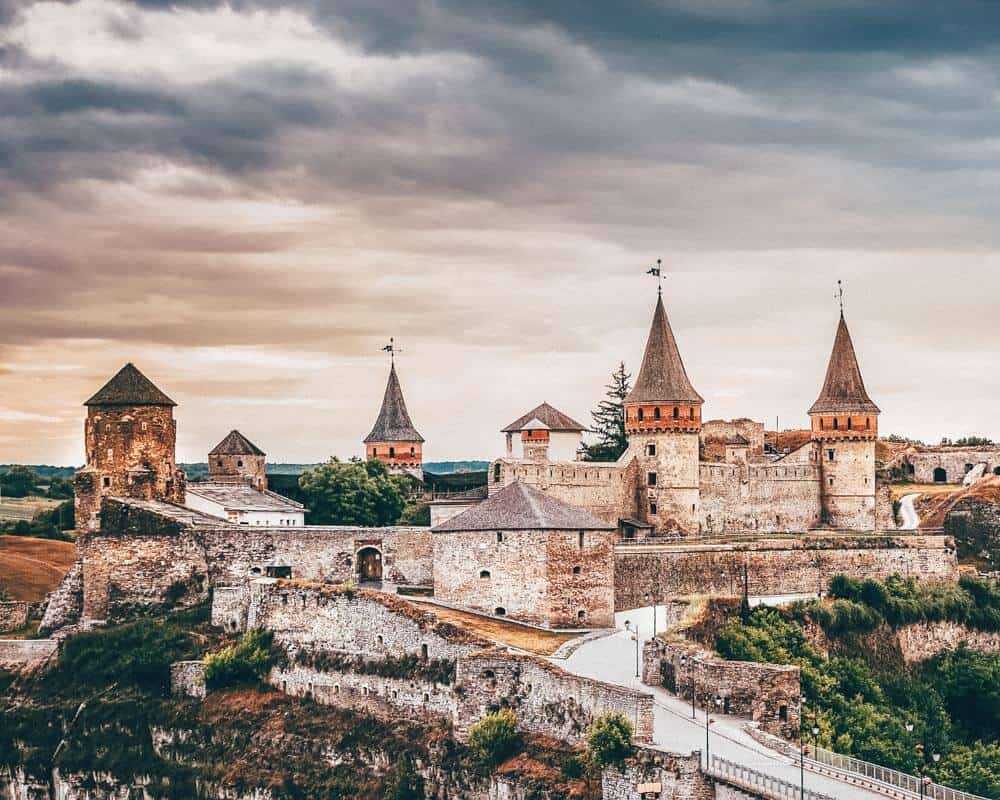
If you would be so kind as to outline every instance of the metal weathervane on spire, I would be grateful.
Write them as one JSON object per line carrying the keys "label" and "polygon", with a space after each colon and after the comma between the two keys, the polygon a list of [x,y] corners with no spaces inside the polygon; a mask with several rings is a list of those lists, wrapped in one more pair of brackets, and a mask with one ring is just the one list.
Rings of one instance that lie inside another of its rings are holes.
{"label": "metal weathervane on spire", "polygon": [[662,260],[657,258],[656,266],[649,268],[646,272],[646,274],[656,276],[658,280],[658,296],[662,295]]}
{"label": "metal weathervane on spire", "polygon": [[843,297],[844,295],[842,281],[838,279],[837,283],[838,285],[838,290],[836,294],[835,293],[835,298],[839,300],[840,312],[842,318],[844,314],[844,304]]}
{"label": "metal weathervane on spire", "polygon": [[394,360],[395,354],[403,352],[401,348],[396,347],[394,343],[394,337],[390,337],[389,343],[381,348],[382,351],[390,353],[391,361],[394,365]]}

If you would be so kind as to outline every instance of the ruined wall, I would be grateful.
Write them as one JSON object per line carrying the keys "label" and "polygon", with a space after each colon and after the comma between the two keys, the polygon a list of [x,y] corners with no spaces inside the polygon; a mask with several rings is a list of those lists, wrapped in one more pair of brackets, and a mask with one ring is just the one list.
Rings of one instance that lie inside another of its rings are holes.
{"label": "ruined wall", "polygon": [[945,622],[909,625],[897,629],[895,633],[903,659],[906,664],[913,664],[924,660],[944,651],[954,649],[963,643],[970,649],[990,653],[1000,652],[1000,632],[988,632],[973,630],[957,623]]}
{"label": "ruined wall", "polygon": [[175,695],[202,698],[206,697],[205,672],[205,663],[201,659],[200,660],[186,661],[175,662],[170,665],[170,692]]}
{"label": "ruined wall", "polygon": [[768,532],[805,531],[815,527],[820,523],[821,495],[819,467],[812,463],[779,462],[772,464],[733,464],[701,463],[700,469],[701,504],[700,509],[700,529],[707,533],[757,531]]}
{"label": "ruined wall", "polygon": [[739,593],[742,588],[743,564],[747,565],[750,595],[804,594],[825,591],[831,576],[842,573],[853,577],[883,579],[893,574],[928,579],[958,580],[958,570],[953,540],[946,536],[855,536],[811,534],[793,538],[756,539],[729,544],[638,544],[618,545],[615,549],[615,595],[616,611],[645,606],[643,595],[660,591],[663,597],[700,593],[719,594]]}
{"label": "ruined wall", "polygon": [[700,434],[702,457],[706,460],[723,460],[725,448],[725,442],[739,436],[748,440],[750,455],[754,457],[763,455],[765,436],[764,423],[755,421],[748,418],[740,418],[731,420],[709,420],[703,422]]}
{"label": "ruined wall", "polygon": [[1000,568],[1000,503],[975,497],[967,497],[958,501],[945,517],[944,528],[946,532],[954,537],[961,557],[984,558],[991,562],[994,570]]}
{"label": "ruined wall", "polygon": [[502,609],[502,615],[549,627],[605,627],[613,624],[613,550],[615,535],[614,531],[583,531],[581,547],[579,531],[492,531],[440,532],[434,534],[434,575],[435,597],[441,601],[493,614]]}
{"label": "ruined wall", "polygon": [[0,639],[0,668],[14,670],[34,669],[42,665],[58,652],[58,642],[51,639],[25,640],[14,639]]}
{"label": "ruined wall", "polygon": [[29,614],[29,604],[26,602],[0,602],[0,633],[8,633],[19,630],[27,625]]}
{"label": "ruined wall", "polygon": [[55,630],[78,622],[81,618],[83,607],[83,579],[82,562],[80,558],[80,548],[78,543],[77,548],[77,559],[55,590],[48,595],[39,629],[40,633],[47,634]]}
{"label": "ruined wall", "polygon": [[[629,762],[621,769],[611,766],[602,773],[602,800],[716,800],[716,788],[713,781],[701,773],[701,753],[697,751],[685,756],[646,745],[638,748],[634,760]],[[643,794],[639,794],[639,787],[646,790]]]}
{"label": "ruined wall", "polygon": [[911,479],[918,483],[935,483],[935,469],[942,468],[946,471],[945,482],[953,484],[961,484],[967,472],[967,464],[972,466],[985,462],[987,466],[986,472],[991,473],[1000,467],[1000,447],[984,447],[959,449],[945,448],[909,453],[902,460],[912,466]]}
{"label": "ruined wall", "polygon": [[585,739],[587,727],[594,718],[609,713],[621,713],[633,723],[636,741],[650,742],[653,731],[653,695],[567,673],[539,657],[510,653],[497,649],[490,649],[463,656],[458,663],[458,682],[461,687],[464,709],[455,725],[459,734],[465,733],[474,722],[492,710],[508,706],[516,712],[519,726],[530,732],[553,736],[565,741],[580,743]]}
{"label": "ruined wall", "polygon": [[[682,698],[691,699],[693,687],[697,705],[714,713],[747,716],[769,732],[787,737],[797,735],[799,722],[798,698],[801,694],[799,668],[795,666],[727,661],[685,643],[674,644],[658,638],[646,642],[643,647],[642,662],[642,680],[644,684],[665,687]],[[688,659],[686,664],[681,663],[682,655]],[[721,706],[714,700],[718,697],[722,699]]]}

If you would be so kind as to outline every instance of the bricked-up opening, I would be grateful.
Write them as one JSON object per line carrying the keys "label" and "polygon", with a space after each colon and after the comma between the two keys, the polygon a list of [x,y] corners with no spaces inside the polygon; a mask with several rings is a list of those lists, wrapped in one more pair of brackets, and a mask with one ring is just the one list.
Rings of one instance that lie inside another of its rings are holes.
{"label": "bricked-up opening", "polygon": [[499,616],[501,617],[506,615],[506,611],[504,607],[495,607],[494,612],[495,616]]}
{"label": "bricked-up opening", "polygon": [[489,570],[481,570],[479,573],[479,577],[482,579],[488,579],[492,576]]}
{"label": "bricked-up opening", "polygon": [[934,469],[933,478],[935,483],[943,483],[947,482],[947,471],[942,467],[938,467]]}

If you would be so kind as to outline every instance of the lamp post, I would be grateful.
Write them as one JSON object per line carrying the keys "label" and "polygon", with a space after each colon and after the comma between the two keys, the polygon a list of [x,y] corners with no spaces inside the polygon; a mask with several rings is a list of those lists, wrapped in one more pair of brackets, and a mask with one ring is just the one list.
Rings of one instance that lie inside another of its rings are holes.
{"label": "lamp post", "polygon": [[635,677],[640,678],[640,664],[639,641],[639,630],[638,623],[636,623],[634,632],[632,630],[630,621],[626,620],[624,624],[626,631],[630,631],[631,638],[636,642],[636,658],[635,656],[636,670]]}
{"label": "lamp post", "polygon": [[799,728],[800,750],[800,800],[804,797],[804,762],[805,746],[802,733],[802,722],[803,708],[806,704],[805,698],[800,695],[799,702]]}
{"label": "lamp post", "polygon": [[682,654],[680,658],[680,665],[683,667],[688,664],[689,668],[689,679],[691,691],[691,718],[696,719],[696,700],[695,689],[694,666],[694,657]]}

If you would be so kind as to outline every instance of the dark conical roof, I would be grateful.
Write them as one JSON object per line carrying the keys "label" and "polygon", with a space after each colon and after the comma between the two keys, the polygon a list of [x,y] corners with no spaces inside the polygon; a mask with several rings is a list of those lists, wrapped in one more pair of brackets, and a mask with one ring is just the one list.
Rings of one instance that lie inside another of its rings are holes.
{"label": "dark conical roof", "polygon": [[680,355],[675,338],[664,308],[662,297],[658,297],[641,367],[637,380],[625,402],[632,403],[703,403],[703,399],[690,382]]}
{"label": "dark conical roof", "polygon": [[83,405],[88,406],[128,406],[135,405],[158,406],[176,406],[176,403],[167,396],[129,361],[121,370]]}
{"label": "dark conical roof", "polygon": [[581,432],[586,430],[586,426],[582,425],[564,413],[545,402],[502,429],[501,433],[512,433],[522,431],[533,420],[537,420],[551,431],[558,432]]}
{"label": "dark conical roof", "polygon": [[564,502],[522,482],[517,481],[508,485],[485,500],[435,527],[434,531],[523,530],[610,530],[616,527],[594,516],[582,509]]}
{"label": "dark conical roof", "polygon": [[394,365],[392,364],[381,408],[373,429],[363,441],[367,443],[374,442],[392,442],[396,441],[413,442],[425,442],[423,438],[415,429],[408,413]]}
{"label": "dark conical roof", "polygon": [[265,456],[264,452],[251,442],[242,434],[237,430],[234,429],[214,448],[210,451],[209,455],[244,455]]}
{"label": "dark conical roof", "polygon": [[881,411],[873,402],[867,393],[857,360],[852,340],[842,313],[841,315],[824,383],[819,397],[809,410],[809,414],[840,412],[877,414]]}

